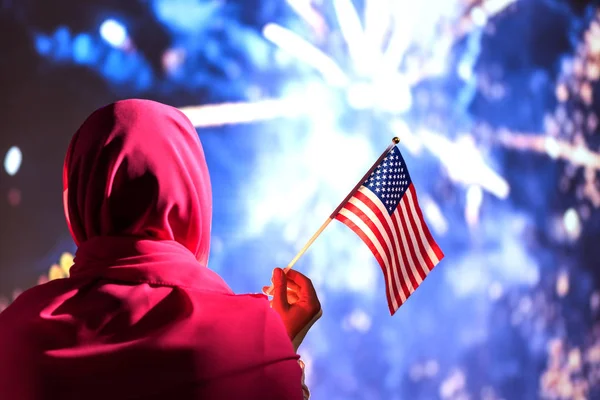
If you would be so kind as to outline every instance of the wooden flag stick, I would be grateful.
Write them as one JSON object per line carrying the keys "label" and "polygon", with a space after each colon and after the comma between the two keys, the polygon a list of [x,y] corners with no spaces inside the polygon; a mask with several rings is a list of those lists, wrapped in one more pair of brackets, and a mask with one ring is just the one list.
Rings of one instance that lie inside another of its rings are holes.
{"label": "wooden flag stick", "polygon": [[[286,274],[303,255],[336,216],[349,200],[388,154],[400,141],[398,137],[394,137],[391,143],[370,168],[344,199],[315,233],[298,253],[283,270]],[[271,295],[273,290],[273,284],[268,288],[267,294]]]}

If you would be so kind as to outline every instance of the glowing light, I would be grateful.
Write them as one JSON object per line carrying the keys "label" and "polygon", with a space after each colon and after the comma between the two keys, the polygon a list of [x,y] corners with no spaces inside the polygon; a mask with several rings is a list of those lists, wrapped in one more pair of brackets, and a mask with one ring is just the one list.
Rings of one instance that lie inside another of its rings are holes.
{"label": "glowing light", "polygon": [[168,49],[163,55],[162,59],[162,63],[164,70],[170,73],[176,72],[184,62],[186,57],[186,53],[184,49]]}
{"label": "glowing light", "polygon": [[[393,3],[394,10],[392,17],[394,20],[394,29],[391,30],[391,37],[388,45],[383,54],[383,61],[385,66],[388,70],[395,71],[397,70],[406,53],[406,51],[412,42],[414,34],[414,26],[416,23],[415,13],[417,8],[415,3],[407,1],[407,2],[398,1]],[[397,18],[400,14],[404,18]],[[381,21],[376,22],[381,25]]]}
{"label": "glowing light", "polygon": [[61,279],[69,277],[70,269],[74,262],[74,256],[70,253],[66,252],[61,254],[58,264],[52,264],[48,271],[48,275],[44,275],[40,276],[38,280],[38,284],[40,284],[57,279]]}
{"label": "glowing light", "polygon": [[596,291],[590,296],[590,307],[593,312],[597,312],[600,308],[600,292]]}
{"label": "glowing light", "polygon": [[493,282],[490,286],[488,292],[490,299],[494,301],[499,299],[502,297],[503,293],[503,289],[502,285],[498,282]]}
{"label": "glowing light", "polygon": [[428,223],[436,234],[441,235],[445,235],[448,231],[448,223],[441,211],[438,205],[428,196],[422,196],[420,203]]}
{"label": "glowing light", "polygon": [[445,399],[452,398],[461,398],[460,395],[466,384],[466,379],[465,374],[461,371],[458,370],[453,372],[450,376],[443,381],[440,387],[439,392],[440,396]]}
{"label": "glowing light", "polygon": [[8,192],[8,202],[11,206],[15,207],[19,205],[21,201],[22,197],[21,191],[19,189],[15,188],[11,188]]}
{"label": "glowing light", "polygon": [[424,374],[428,377],[432,378],[436,376],[438,373],[440,368],[439,363],[435,360],[429,360],[429,361],[425,363],[424,370]]}
{"label": "glowing light", "polygon": [[581,351],[577,348],[575,348],[570,351],[568,355],[568,360],[567,362],[570,370],[575,372],[580,370],[582,366],[582,362]]}
{"label": "glowing light", "polygon": [[307,22],[318,35],[322,39],[327,30],[327,26],[325,21],[323,17],[320,13],[316,11],[312,4],[311,0],[287,0],[287,2],[294,11]]}
{"label": "glowing light", "polygon": [[471,185],[467,191],[466,200],[465,214],[465,218],[467,222],[470,226],[476,226],[479,220],[479,213],[480,209],[483,199],[483,192],[480,186],[476,185]]}
{"label": "glowing light", "polygon": [[570,239],[575,240],[580,236],[581,232],[581,224],[579,216],[576,210],[572,208],[566,211],[563,217],[563,223],[567,234]]}
{"label": "glowing light", "polygon": [[[320,192],[320,182],[326,182],[327,206],[323,206],[322,218],[326,218],[337,204],[329,203],[329,200],[340,201],[354,185],[375,155],[371,152],[366,138],[359,136],[349,138],[338,132],[331,131],[321,136],[313,135],[301,146],[296,145],[293,155],[288,154],[279,161],[269,157],[256,167],[256,171],[259,176],[269,174],[270,180],[261,179],[249,190],[248,198],[251,202],[250,207],[253,211],[249,226],[253,227],[253,233],[259,234],[269,220],[278,219],[289,221],[290,215],[299,215],[309,200]],[[362,268],[357,276],[358,280],[363,279],[362,274],[369,268]],[[283,168],[273,171],[273,161]],[[303,172],[297,169],[297,165],[303,165]],[[297,173],[290,173],[295,165]],[[300,235],[297,240],[307,240]],[[298,222],[304,224],[305,218]]]}
{"label": "glowing light", "polygon": [[458,75],[465,81],[469,81],[473,77],[473,73],[472,68],[470,64],[466,62],[463,62],[459,64],[458,69]]}
{"label": "glowing light", "polygon": [[531,298],[527,296],[524,296],[519,302],[518,307],[518,311],[522,314],[527,314],[531,312],[533,307],[533,304]]}
{"label": "glowing light", "polygon": [[188,34],[194,37],[202,33],[204,27],[213,19],[218,16],[218,11],[222,4],[216,1],[178,0],[157,0],[148,2],[157,19],[175,32]]}
{"label": "glowing light", "polygon": [[545,148],[547,153],[551,158],[555,159],[559,157],[560,153],[560,147],[556,139],[552,137],[547,137],[545,143]]}
{"label": "glowing light", "polygon": [[380,43],[384,42],[386,37],[386,33],[389,32],[389,25],[391,21],[392,12],[391,8],[392,4],[388,1],[372,0],[365,1],[364,18],[364,34],[367,46],[378,47]]}
{"label": "glowing light", "polygon": [[365,109],[370,108],[374,105],[376,101],[376,97],[373,89],[371,85],[366,83],[359,83],[352,84],[348,89],[348,101],[350,105],[354,108],[359,109]]}
{"label": "glowing light", "polygon": [[569,92],[565,84],[562,83],[557,85],[556,90],[556,95],[557,99],[561,102],[563,102],[567,101],[569,96]]}
{"label": "glowing light", "polygon": [[107,19],[101,24],[100,29],[100,34],[105,41],[112,46],[117,48],[121,48],[125,46],[128,40],[128,35],[126,29],[122,24],[117,21],[113,19]]}
{"label": "glowing light", "polygon": [[49,55],[52,49],[52,40],[48,37],[46,37],[41,35],[36,37],[35,43],[36,49],[41,55]]}
{"label": "glowing light", "polygon": [[559,297],[563,297],[567,295],[569,291],[569,277],[568,275],[565,271],[561,271],[558,276],[556,283],[556,292]]}
{"label": "glowing light", "polygon": [[93,61],[92,41],[91,37],[86,34],[80,34],[75,37],[73,44],[73,54],[74,60],[78,63],[84,64]]}
{"label": "glowing light", "polygon": [[420,135],[426,147],[443,163],[447,170],[451,179],[456,182],[467,184],[477,184],[487,191],[502,199],[507,198],[509,193],[509,186],[506,180],[489,167],[478,149],[476,148],[472,138],[468,136],[464,136],[455,142],[450,141],[448,138],[440,134],[429,131],[423,131]]}
{"label": "glowing light", "polygon": [[343,86],[348,83],[348,79],[346,75],[336,63],[331,58],[316,47],[292,31],[273,23],[269,23],[263,29],[263,33],[264,37],[279,47],[295,57],[316,69],[320,73],[327,83],[333,86]]}
{"label": "glowing light", "polygon": [[61,255],[59,261],[59,265],[63,272],[68,275],[70,271],[71,266],[74,264],[74,256],[70,253],[66,252],[62,254]]}
{"label": "glowing light", "polygon": [[312,108],[311,103],[302,101],[300,98],[287,98],[278,100],[266,100],[254,102],[245,102],[213,104],[201,106],[196,106],[184,107],[180,109],[190,120],[195,127],[207,127],[256,122],[284,117],[290,118],[307,114]]}
{"label": "glowing light", "polygon": [[369,54],[366,45],[366,40],[359,16],[351,1],[352,0],[333,0],[333,4],[335,9],[341,32],[346,42],[348,49],[358,73],[362,75],[366,75],[373,72],[374,64],[377,60],[373,60],[373,54]]}
{"label": "glowing light", "polygon": [[61,269],[59,265],[52,265],[49,271],[49,273],[48,277],[50,281],[58,279],[66,278],[67,277],[63,270]]}
{"label": "glowing light", "polygon": [[483,2],[483,7],[487,15],[494,15],[500,12],[510,5],[516,1],[517,0],[488,0]]}
{"label": "glowing light", "polygon": [[474,7],[471,11],[470,15],[472,20],[475,25],[480,26],[484,26],[487,22],[487,16],[485,12],[479,7]]}
{"label": "glowing light", "polygon": [[391,122],[390,125],[391,129],[395,136],[400,138],[402,147],[406,148],[409,152],[415,155],[420,155],[424,148],[424,145],[421,139],[416,134],[412,133],[410,129],[404,121],[398,119]]}
{"label": "glowing light", "polygon": [[566,141],[554,139],[548,140],[548,137],[543,135],[529,135],[504,132],[499,137],[500,142],[507,147],[516,149],[548,154],[550,147],[553,158],[565,160],[575,166],[588,167],[596,170],[600,170],[600,154],[592,151],[583,144],[572,144]]}
{"label": "glowing light", "polygon": [[412,107],[413,103],[411,89],[410,85],[407,79],[401,74],[389,75],[382,74],[380,79],[376,79],[374,83],[374,87],[377,93],[375,105],[377,109],[398,114],[406,112]]}
{"label": "glowing light", "polygon": [[387,79],[382,79],[375,83],[358,82],[354,83],[348,87],[347,94],[348,101],[351,107],[358,109],[364,109],[375,108],[395,113],[401,113],[409,110],[412,105],[412,96],[410,92],[410,87],[407,81],[400,76],[392,76]]}
{"label": "glowing light", "polygon": [[4,161],[4,167],[7,174],[13,176],[18,172],[21,166],[22,162],[22,152],[18,147],[14,146],[7,151]]}
{"label": "glowing light", "polygon": [[344,323],[348,329],[352,329],[362,333],[364,333],[370,330],[372,322],[370,316],[362,310],[356,309],[345,319]]}

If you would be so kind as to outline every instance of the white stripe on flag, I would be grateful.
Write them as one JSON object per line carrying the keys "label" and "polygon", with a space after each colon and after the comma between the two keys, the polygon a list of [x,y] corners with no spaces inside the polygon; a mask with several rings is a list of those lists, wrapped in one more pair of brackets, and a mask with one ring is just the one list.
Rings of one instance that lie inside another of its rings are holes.
{"label": "white stripe on flag", "polygon": [[397,261],[394,255],[394,249],[390,238],[377,216],[369,206],[355,197],[352,197],[348,202],[354,205],[368,217],[373,223],[387,246],[390,255],[388,260],[390,261],[391,267],[393,273],[394,283],[390,279],[389,284],[391,285],[395,284],[398,293],[399,293],[402,304],[407,299],[402,289],[398,275],[399,266],[397,265]]}
{"label": "white stripe on flag", "polygon": [[[339,213],[347,218],[355,224],[369,239],[373,244],[375,248],[384,262],[387,275],[389,283],[391,279],[389,261],[385,255],[385,253],[380,243],[369,228],[358,216],[347,209],[346,208],[342,208]],[[392,305],[395,311],[399,307],[397,301],[396,297],[392,289],[392,285],[385,289],[389,291],[389,296],[392,301]]]}
{"label": "white stripe on flag", "polygon": [[408,203],[416,223],[420,238],[429,257],[433,264],[433,266],[437,265],[440,261],[435,253],[431,247],[431,245],[424,234],[424,230],[422,226],[423,221],[421,221],[417,212],[416,211],[416,207],[413,198],[416,199],[416,194],[412,185],[409,189],[410,194]]}
{"label": "white stripe on flag", "polygon": [[[417,267],[421,269],[425,276],[428,274],[429,270],[425,261],[422,256],[417,239],[415,236],[415,231],[416,227],[413,226],[409,217],[406,204],[409,196],[405,193],[402,200],[399,205],[403,214],[404,218],[410,238],[412,247],[416,256],[418,260],[418,265]],[[419,286],[421,282],[420,274],[417,273],[415,276],[418,280]]]}

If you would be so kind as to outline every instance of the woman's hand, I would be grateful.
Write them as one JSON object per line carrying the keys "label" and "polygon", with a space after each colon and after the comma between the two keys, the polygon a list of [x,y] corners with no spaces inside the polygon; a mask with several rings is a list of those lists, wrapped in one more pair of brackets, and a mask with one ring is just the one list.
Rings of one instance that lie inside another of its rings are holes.
{"label": "woman's hand", "polygon": [[[274,286],[271,307],[279,314],[282,319],[288,334],[294,345],[296,351],[311,326],[319,319],[322,314],[321,306],[312,282],[304,275],[294,270],[289,270],[286,275],[281,268],[276,268],[273,272],[272,281]],[[262,291],[266,294],[269,287],[265,286]]]}

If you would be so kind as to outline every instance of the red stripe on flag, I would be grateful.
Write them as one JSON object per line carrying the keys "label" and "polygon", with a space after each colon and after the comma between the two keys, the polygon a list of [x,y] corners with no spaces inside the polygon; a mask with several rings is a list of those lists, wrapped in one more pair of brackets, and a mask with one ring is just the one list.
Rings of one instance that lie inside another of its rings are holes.
{"label": "red stripe on flag", "polygon": [[[374,212],[382,226],[383,226],[387,234],[390,239],[393,251],[393,256],[396,262],[396,273],[401,286],[398,290],[402,290],[405,298],[409,298],[410,292],[404,279],[404,275],[402,272],[403,266],[400,251],[396,243],[400,243],[400,239],[392,229],[389,223],[390,218],[383,215],[381,210],[371,199],[361,192],[359,191],[354,196],[356,199],[362,202]],[[399,297],[399,304],[403,303]],[[395,283],[394,286],[398,286]]]}
{"label": "red stripe on flag", "polygon": [[[427,238],[424,227],[425,223],[421,218],[418,213],[420,210],[418,203],[415,202],[409,191],[406,195],[408,199],[407,205],[406,207],[411,219],[411,223],[414,227],[415,233],[421,254],[425,263],[426,270],[425,273],[428,274],[435,266],[439,261],[433,249],[432,244]],[[433,242],[434,246],[435,242]]]}
{"label": "red stripe on flag", "polygon": [[411,184],[408,190],[408,194],[411,196],[422,227],[425,235],[430,246],[438,258],[438,262],[444,258],[444,254],[432,236],[425,221],[423,217],[422,212],[419,206],[418,199],[416,192],[413,185]]}
{"label": "red stripe on flag", "polygon": [[418,284],[415,279],[410,263],[409,257],[411,257],[404,248],[408,248],[410,253],[410,239],[406,235],[404,231],[404,240],[402,240],[403,236],[400,231],[400,227],[398,223],[398,219],[395,214],[399,215],[400,210],[399,206],[398,206],[391,217],[392,223],[398,237],[399,237],[402,244],[402,249],[400,249],[403,259],[407,275],[411,283],[412,287],[412,291],[408,291],[411,293],[418,288]]}
{"label": "red stripe on flag", "polygon": [[[376,238],[384,252],[388,262],[389,272],[391,286],[388,288],[396,299],[398,304],[402,303],[398,288],[393,277],[394,272],[393,261],[388,246],[375,223],[360,209],[349,201],[344,208],[351,212],[363,221]],[[385,264],[381,265],[382,269],[386,269]],[[385,272],[387,278],[387,269]]]}
{"label": "red stripe on flag", "polygon": [[[416,219],[418,216],[413,214],[410,204],[410,202],[406,200],[405,204],[405,209],[409,219],[409,223],[415,239],[418,250],[422,258],[425,263],[425,265],[419,262],[419,266],[423,273],[422,278],[423,280],[425,277],[434,266],[433,262],[430,258],[424,245],[421,239]],[[408,194],[405,194],[408,200]]]}
{"label": "red stripe on flag", "polygon": [[383,273],[385,282],[386,290],[386,296],[389,310],[392,315],[397,311],[393,309],[392,302],[390,296],[390,291],[388,290],[389,284],[383,261],[380,256],[378,252],[371,241],[365,233],[359,228],[350,220],[346,217],[339,213],[338,213],[335,218],[346,225],[360,237],[362,241],[366,244],[373,254],[378,262]]}

